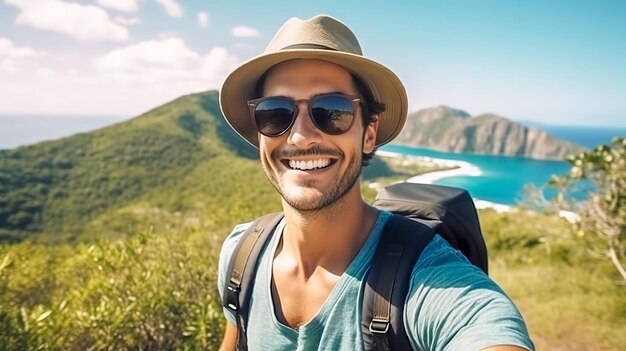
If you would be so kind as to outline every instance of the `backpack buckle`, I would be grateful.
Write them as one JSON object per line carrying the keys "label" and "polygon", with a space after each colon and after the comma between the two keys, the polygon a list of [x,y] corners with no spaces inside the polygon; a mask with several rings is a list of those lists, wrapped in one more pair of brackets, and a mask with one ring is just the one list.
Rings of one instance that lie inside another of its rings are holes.
{"label": "backpack buckle", "polygon": [[383,334],[387,333],[390,324],[389,319],[385,319],[373,318],[369,326],[370,333],[374,333]]}
{"label": "backpack buckle", "polygon": [[239,293],[241,289],[239,284],[233,283],[235,282],[230,281],[226,289],[225,303],[225,307],[237,315],[239,312]]}

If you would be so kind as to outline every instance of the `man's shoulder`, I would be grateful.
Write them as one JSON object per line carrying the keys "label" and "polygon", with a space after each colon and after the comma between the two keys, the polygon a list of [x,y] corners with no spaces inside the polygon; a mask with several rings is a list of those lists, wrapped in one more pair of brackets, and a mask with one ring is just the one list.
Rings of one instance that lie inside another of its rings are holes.
{"label": "man's shoulder", "polygon": [[238,243],[243,236],[246,231],[250,226],[254,222],[247,222],[245,223],[241,223],[236,225],[228,236],[227,236],[222,244],[222,247],[220,253],[220,264],[226,258],[230,257],[235,249]]}
{"label": "man's shoulder", "polygon": [[235,244],[241,239],[243,235],[246,231],[253,223],[254,222],[247,222],[243,223],[240,223],[236,225],[235,226],[232,230],[230,234],[228,235],[224,241],[224,244],[228,243],[232,243],[234,242]]}
{"label": "man's shoulder", "polygon": [[[423,252],[414,268],[407,297],[404,316],[409,336],[413,344],[426,349],[480,349],[490,346],[502,344],[517,345],[533,350],[523,318],[511,300],[499,286],[479,268],[471,264],[467,258],[437,234]],[[498,336],[492,332],[499,329]]]}
{"label": "man's shoulder", "polygon": [[438,234],[436,234],[430,242],[424,249],[417,262],[416,269],[435,269],[448,268],[451,266],[468,266],[473,267],[480,271],[479,268],[471,264],[465,255],[459,250],[452,247],[443,237]]}
{"label": "man's shoulder", "polygon": [[506,296],[500,287],[486,274],[478,267],[472,264],[462,252],[452,247],[444,238],[439,235],[435,235],[431,241],[426,247],[420,256],[413,270],[411,278],[411,290],[422,294],[439,293],[444,289],[462,289],[460,290],[487,289]]}
{"label": "man's shoulder", "polygon": [[[241,239],[243,235],[253,222],[237,224],[228,236],[227,236],[222,245],[220,252],[218,264],[218,291],[222,300],[223,300],[224,288],[227,280],[229,263],[235,249],[238,243]],[[231,323],[235,324],[236,320],[234,314],[228,309],[224,308],[224,312],[226,317]]]}

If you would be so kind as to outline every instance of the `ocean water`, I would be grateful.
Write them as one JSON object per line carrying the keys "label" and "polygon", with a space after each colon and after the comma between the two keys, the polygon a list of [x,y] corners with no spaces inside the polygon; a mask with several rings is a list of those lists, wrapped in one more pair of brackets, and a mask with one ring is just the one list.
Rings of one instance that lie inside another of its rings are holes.
{"label": "ocean water", "polygon": [[593,148],[601,144],[609,144],[613,138],[619,136],[626,137],[626,128],[622,127],[598,127],[576,126],[566,126],[542,125],[541,128],[549,134],[561,139],[570,141],[582,146],[589,148]]}
{"label": "ocean water", "polygon": [[[518,157],[510,157],[461,153],[451,153],[436,151],[428,149],[394,145],[386,145],[380,149],[404,154],[465,161],[481,168],[481,176],[458,176],[446,178],[435,181],[436,184],[459,187],[468,190],[472,196],[478,199],[509,205],[517,204],[524,199],[526,185],[530,184],[542,188],[547,199],[551,199],[556,193],[554,189],[550,189],[546,185],[553,175],[562,175],[569,171],[569,164],[564,161],[551,161],[535,160]],[[626,137],[626,128],[620,127],[570,126],[540,125],[541,129],[558,138],[589,148],[593,148],[601,144],[609,144],[615,136]],[[584,190],[576,193],[576,197],[584,197]]]}
{"label": "ocean water", "polygon": [[63,137],[104,127],[124,120],[127,117],[115,116],[88,116],[66,115],[47,115],[13,114],[15,115],[2,114],[0,117],[0,149],[8,149]]}
{"label": "ocean water", "polygon": [[501,204],[511,205],[519,203],[524,197],[524,188],[528,184],[546,188],[544,194],[549,199],[553,197],[555,193],[554,189],[547,189],[545,186],[552,176],[565,174],[569,169],[569,165],[563,161],[551,161],[535,160],[517,157],[508,157],[462,153],[450,153],[398,145],[384,145],[381,150],[410,155],[465,161],[481,168],[481,176],[458,176],[440,179],[433,183],[437,184],[458,187],[467,189],[472,197],[479,199]]}

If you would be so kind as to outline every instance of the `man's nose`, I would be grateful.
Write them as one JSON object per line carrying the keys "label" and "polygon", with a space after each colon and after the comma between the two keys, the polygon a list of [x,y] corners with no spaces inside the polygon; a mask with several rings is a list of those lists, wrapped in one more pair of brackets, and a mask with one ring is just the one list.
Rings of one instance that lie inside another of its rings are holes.
{"label": "man's nose", "polygon": [[301,102],[298,110],[299,110],[293,125],[289,132],[288,142],[300,148],[305,149],[313,145],[321,142],[322,132],[315,126],[309,114],[306,102]]}

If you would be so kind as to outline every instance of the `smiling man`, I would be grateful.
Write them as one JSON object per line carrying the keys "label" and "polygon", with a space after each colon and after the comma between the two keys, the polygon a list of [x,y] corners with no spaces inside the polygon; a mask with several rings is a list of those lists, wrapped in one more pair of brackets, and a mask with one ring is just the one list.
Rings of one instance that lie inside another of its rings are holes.
{"label": "smiling man", "polygon": [[[361,308],[363,285],[375,251],[390,213],[378,210],[364,202],[360,192],[359,177],[362,167],[368,163],[377,147],[391,141],[401,130],[407,114],[406,91],[397,76],[382,65],[363,56],[357,38],[344,24],[328,16],[316,16],[307,20],[292,18],[281,27],[263,54],[244,63],[228,76],[221,90],[220,103],[226,120],[244,139],[259,148],[261,164],[268,179],[281,196],[284,216],[262,248],[256,269],[245,319],[236,306],[224,308],[227,321],[222,350],[246,349],[257,350],[355,350],[367,348],[361,330]],[[438,235],[426,247],[412,270],[410,285],[403,309],[404,324],[410,347],[416,350],[517,350],[533,349],[525,324],[517,309],[497,285]],[[229,263],[234,250],[250,224],[243,224],[236,227],[224,243],[220,257],[219,289],[223,299],[227,293]]]}

